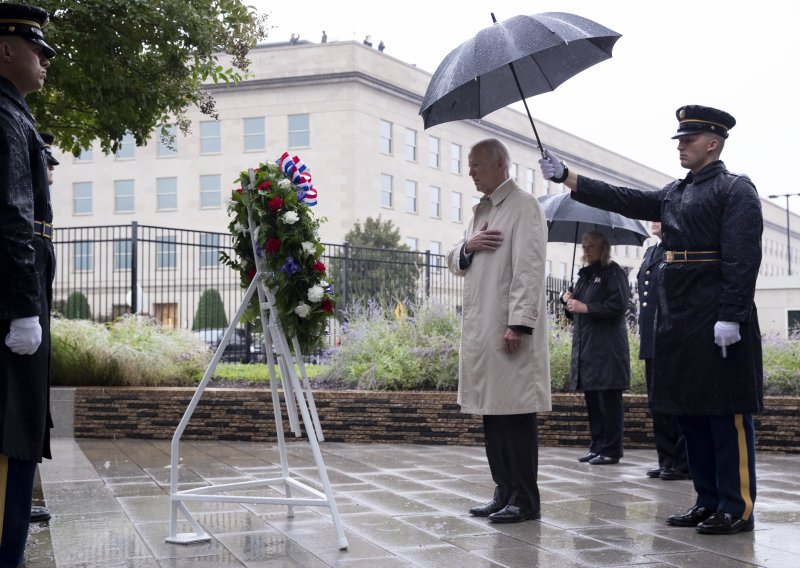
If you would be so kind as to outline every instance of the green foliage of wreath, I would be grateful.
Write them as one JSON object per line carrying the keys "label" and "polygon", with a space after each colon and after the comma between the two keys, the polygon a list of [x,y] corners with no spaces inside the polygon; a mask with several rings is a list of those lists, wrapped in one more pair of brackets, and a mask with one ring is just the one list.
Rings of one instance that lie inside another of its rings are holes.
{"label": "green foliage of wreath", "polygon": [[[233,191],[227,208],[232,218],[228,227],[232,235],[234,256],[221,252],[221,262],[239,272],[242,287],[247,288],[259,270],[264,285],[274,293],[277,316],[287,338],[297,337],[303,351],[308,352],[322,346],[328,319],[333,313],[336,301],[332,284],[326,274],[327,268],[321,260],[324,248],[319,239],[318,231],[325,218],[316,218],[308,204],[303,200],[304,190],[297,187],[275,162],[262,163],[253,172],[254,180],[251,184],[250,171],[242,171],[238,180],[240,188]],[[256,293],[243,316],[246,321],[257,321],[260,314]],[[248,210],[252,216],[254,235],[250,234]]]}

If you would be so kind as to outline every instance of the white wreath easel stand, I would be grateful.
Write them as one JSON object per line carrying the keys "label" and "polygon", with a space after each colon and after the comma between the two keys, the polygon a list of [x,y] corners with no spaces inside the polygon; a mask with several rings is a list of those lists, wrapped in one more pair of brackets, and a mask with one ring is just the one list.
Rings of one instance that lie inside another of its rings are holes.
{"label": "white wreath easel stand", "polygon": [[[169,543],[190,544],[210,541],[211,538],[194,518],[185,503],[203,501],[287,505],[287,517],[294,517],[294,506],[329,507],[337,536],[339,549],[346,550],[348,546],[319,446],[324,439],[298,340],[292,336],[293,355],[275,311],[275,297],[271,290],[265,288],[261,278],[263,270],[259,267],[208,368],[173,435],[171,446],[170,499],[171,505]],[[178,491],[180,456],[180,440],[233,333],[255,293],[258,295],[272,399],[273,410],[281,464],[281,476],[268,479],[207,486]],[[302,435],[297,413],[299,409],[313,454],[324,494],[291,476],[287,456],[277,379],[275,371],[276,357],[281,375],[288,418],[291,430],[297,438]],[[260,487],[283,487],[284,497],[222,494],[227,491],[256,489]],[[180,511],[195,532],[177,533],[178,515]],[[256,234],[251,212],[248,210],[249,231],[252,236]],[[291,494],[294,488],[308,497],[296,497]],[[249,169],[251,188],[254,182],[254,171]],[[255,239],[253,239],[254,258],[257,258]],[[303,381],[302,388],[296,369],[300,372]]]}

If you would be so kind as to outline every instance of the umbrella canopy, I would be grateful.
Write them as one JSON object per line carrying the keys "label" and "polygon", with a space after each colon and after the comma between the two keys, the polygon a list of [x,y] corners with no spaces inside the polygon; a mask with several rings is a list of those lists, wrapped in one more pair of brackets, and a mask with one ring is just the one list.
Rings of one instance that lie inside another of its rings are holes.
{"label": "umbrella canopy", "polygon": [[628,218],[616,213],[592,207],[571,199],[569,191],[558,194],[541,196],[538,199],[547,220],[548,230],[548,242],[556,242],[577,243],[585,232],[595,230],[606,235],[611,245],[630,245],[641,246],[650,235],[640,221]]}
{"label": "umbrella canopy", "polygon": [[[509,104],[522,100],[527,108],[526,98],[553,90],[568,79],[591,66],[610,57],[613,45],[621,35],[591,20],[570,13],[550,12],[527,16],[523,15],[513,17],[484,29],[452,51],[441,63],[432,77],[420,109],[425,128],[450,121],[482,117]],[[529,110],[528,115],[541,148]]]}
{"label": "umbrella canopy", "polygon": [[561,194],[546,195],[538,198],[546,218],[548,227],[548,242],[558,242],[573,243],[573,258],[570,276],[571,282],[573,277],[577,244],[585,233],[591,231],[597,231],[606,235],[611,245],[630,245],[641,246],[650,235],[640,221],[631,219],[616,213],[594,208],[571,199],[569,191]]}

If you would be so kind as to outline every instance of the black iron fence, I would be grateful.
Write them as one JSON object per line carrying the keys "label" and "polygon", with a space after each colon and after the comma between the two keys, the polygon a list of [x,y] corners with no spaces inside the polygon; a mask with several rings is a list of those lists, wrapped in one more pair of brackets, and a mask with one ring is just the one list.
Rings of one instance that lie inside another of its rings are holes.
{"label": "black iron fence", "polygon": [[[133,222],[128,225],[55,228],[54,241],[57,257],[57,269],[54,290],[54,309],[66,316],[107,322],[127,313],[136,313],[155,317],[167,326],[193,330],[211,343],[222,335],[215,331],[227,325],[242,301],[244,292],[237,273],[219,262],[219,251],[232,252],[230,234],[143,225]],[[345,309],[358,303],[377,301],[389,306],[408,305],[427,300],[446,305],[460,312],[462,279],[447,271],[444,255],[426,252],[360,247],[345,244],[325,244],[324,259],[339,299],[339,308]],[[242,344],[230,348],[231,358],[248,360],[258,356],[257,348],[251,345],[251,333],[240,333]],[[558,296],[567,283],[559,278],[547,277],[548,312],[558,311]],[[330,343],[335,346],[339,337],[339,320],[331,319]]]}

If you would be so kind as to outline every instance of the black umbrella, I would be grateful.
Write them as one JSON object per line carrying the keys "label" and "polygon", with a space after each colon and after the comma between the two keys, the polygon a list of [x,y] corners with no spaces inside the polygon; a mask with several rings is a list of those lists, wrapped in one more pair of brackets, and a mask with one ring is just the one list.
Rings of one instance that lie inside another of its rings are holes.
{"label": "black umbrella", "polygon": [[571,77],[599,62],[611,57],[612,47],[621,35],[584,17],[567,13],[550,12],[526,16],[522,15],[497,23],[492,13],[493,25],[484,29],[452,51],[441,63],[432,77],[420,110],[426,129],[435,125],[455,120],[479,118],[522,99],[541,151],[542,146],[525,98],[551,91]]}
{"label": "black umbrella", "polygon": [[590,231],[597,231],[605,234],[611,245],[630,245],[641,246],[650,235],[640,221],[628,218],[616,213],[588,206],[572,199],[569,191],[564,193],[542,196],[538,199],[547,220],[548,230],[548,242],[574,243],[572,267],[570,274],[571,282],[573,277],[577,244],[582,235]]}

